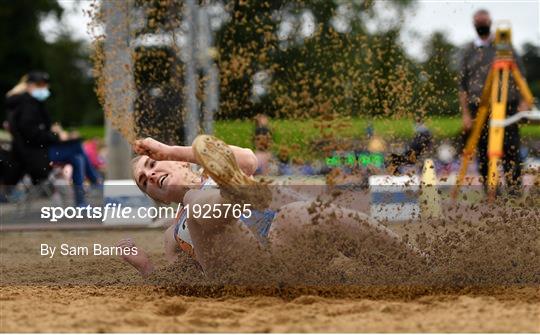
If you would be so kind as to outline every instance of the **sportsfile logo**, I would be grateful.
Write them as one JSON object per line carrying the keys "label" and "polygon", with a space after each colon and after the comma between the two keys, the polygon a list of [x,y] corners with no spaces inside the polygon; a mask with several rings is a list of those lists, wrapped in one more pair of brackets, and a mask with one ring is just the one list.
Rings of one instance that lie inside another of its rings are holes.
{"label": "sportsfile logo", "polygon": [[248,218],[252,216],[251,204],[201,204],[187,205],[184,208],[180,203],[176,208],[172,207],[130,207],[114,203],[108,203],[103,207],[98,206],[74,207],[41,207],[41,219],[45,219],[51,222],[56,222],[61,219],[88,219],[105,221],[111,219],[162,219],[177,218],[183,209],[187,218],[203,219],[231,218]]}
{"label": "sportsfile logo", "polygon": [[61,219],[88,219],[104,221],[110,219],[159,219],[176,218],[182,209],[181,203],[176,207],[140,207],[136,208],[124,206],[122,204],[108,203],[103,207],[99,206],[73,207],[58,207],[46,206],[41,208],[41,219],[45,219],[51,222],[56,222]]}

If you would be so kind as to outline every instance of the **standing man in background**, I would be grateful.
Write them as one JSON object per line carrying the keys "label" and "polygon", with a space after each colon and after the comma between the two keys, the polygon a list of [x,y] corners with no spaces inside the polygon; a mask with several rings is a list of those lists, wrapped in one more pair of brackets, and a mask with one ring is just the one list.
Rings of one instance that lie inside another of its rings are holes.
{"label": "standing man in background", "polygon": [[[473,42],[468,44],[464,50],[460,68],[459,99],[463,121],[463,128],[466,133],[470,131],[479,108],[480,100],[486,79],[495,57],[494,37],[491,33],[491,19],[488,11],[481,9],[474,13],[473,22],[477,35]],[[502,160],[507,186],[515,186],[514,190],[521,186],[521,175],[520,138],[518,125],[515,123],[505,128],[503,152],[504,156]],[[483,126],[477,149],[478,168],[485,186],[487,182],[488,170],[488,139],[489,129],[487,121]],[[508,92],[507,108],[506,113],[507,117],[521,111],[530,109],[522,99],[514,79],[510,76]],[[514,57],[523,75],[524,73],[524,66],[514,49]]]}

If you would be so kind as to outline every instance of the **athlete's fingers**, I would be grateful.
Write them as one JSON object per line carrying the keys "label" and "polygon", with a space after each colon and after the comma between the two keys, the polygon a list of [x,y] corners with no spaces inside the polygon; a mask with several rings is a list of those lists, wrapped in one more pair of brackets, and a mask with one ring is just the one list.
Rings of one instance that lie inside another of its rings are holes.
{"label": "athlete's fingers", "polygon": [[138,154],[140,155],[144,155],[147,154],[147,149],[142,141],[143,140],[136,140],[133,146],[133,150]]}
{"label": "athlete's fingers", "polygon": [[144,139],[135,141],[133,148],[136,153],[140,155],[146,155],[153,159],[158,160],[166,160],[168,157],[168,150],[169,146],[156,140],[149,137]]}
{"label": "athlete's fingers", "polygon": [[140,142],[140,148],[141,153],[147,155],[151,158],[157,160],[167,160],[169,153],[169,147],[168,145],[155,140],[149,137]]}

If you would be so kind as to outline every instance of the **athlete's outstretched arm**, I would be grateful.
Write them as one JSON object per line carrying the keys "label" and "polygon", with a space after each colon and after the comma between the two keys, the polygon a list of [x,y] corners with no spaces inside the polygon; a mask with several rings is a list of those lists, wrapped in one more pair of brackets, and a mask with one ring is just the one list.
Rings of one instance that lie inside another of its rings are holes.
{"label": "athlete's outstretched arm", "polygon": [[[151,158],[157,160],[181,161],[190,163],[199,164],[196,159],[191,146],[170,146],[148,137],[140,140],[136,140],[133,146],[134,151],[138,154],[147,155]],[[232,150],[237,162],[239,166],[246,175],[251,176],[257,168],[258,163],[257,159],[252,150],[229,145]]]}

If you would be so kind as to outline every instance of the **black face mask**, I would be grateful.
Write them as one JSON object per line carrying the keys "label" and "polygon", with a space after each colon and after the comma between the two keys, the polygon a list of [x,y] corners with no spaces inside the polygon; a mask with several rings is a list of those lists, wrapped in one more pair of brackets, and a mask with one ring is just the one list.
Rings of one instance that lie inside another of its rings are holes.
{"label": "black face mask", "polygon": [[490,32],[490,26],[475,26],[476,30],[479,36],[483,37],[485,36],[489,36]]}

